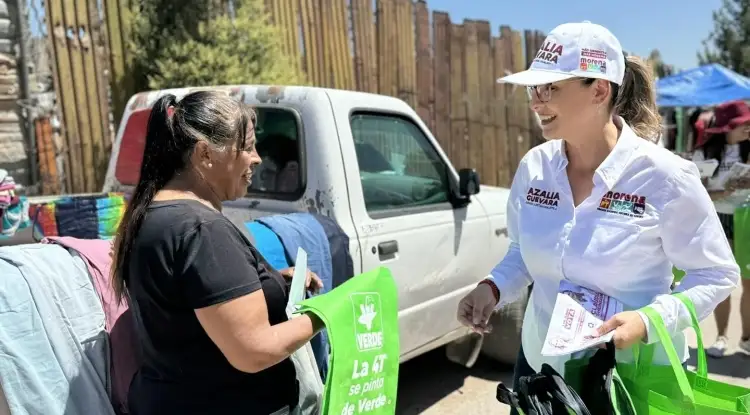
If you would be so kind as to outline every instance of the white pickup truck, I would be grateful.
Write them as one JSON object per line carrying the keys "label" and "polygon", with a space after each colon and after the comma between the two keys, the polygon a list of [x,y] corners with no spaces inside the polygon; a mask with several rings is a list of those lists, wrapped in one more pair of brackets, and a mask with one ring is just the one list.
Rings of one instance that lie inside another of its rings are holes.
{"label": "white pickup truck", "polygon": [[[258,116],[257,135],[259,152],[265,163],[269,158],[278,165],[294,160],[297,168],[291,175],[268,169],[257,175],[247,197],[224,204],[224,213],[235,222],[246,222],[262,216],[295,212],[316,212],[332,217],[348,235],[355,274],[381,266],[388,267],[395,277],[398,289],[401,356],[402,362],[468,335],[456,319],[457,303],[504,255],[508,247],[505,212],[509,189],[481,186],[475,170],[454,168],[434,137],[412,108],[397,98],[358,92],[306,87],[246,86],[216,87],[255,107]],[[150,106],[161,94],[170,93],[180,98],[197,87],[139,93],[129,100],[117,133],[103,191],[128,192],[137,181]],[[525,299],[494,318],[495,334],[485,340],[484,349],[492,356],[508,363],[514,362]],[[475,353],[481,343],[473,343]]]}

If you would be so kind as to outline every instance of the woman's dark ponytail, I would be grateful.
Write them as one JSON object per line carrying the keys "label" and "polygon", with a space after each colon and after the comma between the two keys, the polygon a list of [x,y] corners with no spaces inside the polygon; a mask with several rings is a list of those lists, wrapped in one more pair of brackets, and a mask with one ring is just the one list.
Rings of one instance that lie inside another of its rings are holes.
{"label": "woman's dark ponytail", "polygon": [[174,136],[173,117],[177,116],[177,101],[174,95],[168,94],[158,99],[152,108],[148,123],[143,158],[138,182],[129,201],[114,239],[112,269],[112,285],[118,303],[122,301],[126,291],[125,282],[127,275],[127,265],[126,260],[143,221],[147,209],[157,192],[166,185],[179,166],[175,163],[182,163],[182,157],[180,146],[176,141]]}

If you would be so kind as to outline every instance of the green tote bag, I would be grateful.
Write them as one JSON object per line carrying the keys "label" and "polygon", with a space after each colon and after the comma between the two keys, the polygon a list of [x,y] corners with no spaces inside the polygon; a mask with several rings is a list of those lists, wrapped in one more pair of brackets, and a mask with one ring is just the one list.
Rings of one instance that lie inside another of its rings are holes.
{"label": "green tote bag", "polygon": [[740,272],[743,278],[750,278],[750,203],[745,202],[735,210],[733,219],[734,225],[734,234],[733,238],[735,259],[740,268]]}
{"label": "green tote bag", "polygon": [[622,378],[636,409],[638,415],[679,415],[686,414],[709,415],[750,415],[750,389],[709,379],[705,352],[699,323],[691,300],[682,293],[673,294],[684,303],[690,313],[698,341],[697,356],[697,368],[695,372],[684,369],[661,317],[654,309],[647,307],[641,309],[648,317],[654,330],[650,335],[656,335],[667,354],[670,366],[652,364],[654,345],[634,347],[635,364],[617,364],[618,372]]}
{"label": "green tote bag", "polygon": [[301,303],[298,312],[313,312],[325,323],[331,348],[329,367],[323,395],[323,415],[353,415],[357,414],[380,415],[393,415],[396,409],[400,350],[399,340],[397,288],[389,270],[383,267],[358,275],[325,294],[309,298]]}

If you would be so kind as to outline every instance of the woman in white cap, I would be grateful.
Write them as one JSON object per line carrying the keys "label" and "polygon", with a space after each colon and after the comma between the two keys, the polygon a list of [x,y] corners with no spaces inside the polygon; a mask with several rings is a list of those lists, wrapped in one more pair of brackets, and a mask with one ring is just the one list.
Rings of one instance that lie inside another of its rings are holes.
{"label": "woman in white cap", "polygon": [[[486,331],[491,311],[516,300],[522,291],[534,283],[522,330],[522,343],[514,378],[537,372],[545,362],[562,374],[568,356],[550,357],[541,354],[561,279],[609,295],[622,303],[627,311],[615,315],[597,330],[601,335],[612,331],[617,349],[627,349],[638,342],[653,342],[647,318],[637,309],[649,305],[660,313],[677,348],[687,354],[683,330],[692,324],[687,310],[678,299],[670,295],[673,264],[687,273],[678,289],[692,299],[700,319],[704,319],[738,285],[739,271],[710,198],[702,184],[695,164],[653,144],[661,129],[651,72],[638,57],[626,57],[616,36],[600,25],[585,22],[560,25],[549,34],[528,70],[497,80],[528,87],[531,109],[537,114],[546,142],[530,150],[520,162],[513,181],[507,214],[510,247],[503,260],[459,305],[458,318],[476,331]],[[618,359],[630,359],[629,350],[618,350]],[[657,350],[655,360],[667,362],[663,350]]]}

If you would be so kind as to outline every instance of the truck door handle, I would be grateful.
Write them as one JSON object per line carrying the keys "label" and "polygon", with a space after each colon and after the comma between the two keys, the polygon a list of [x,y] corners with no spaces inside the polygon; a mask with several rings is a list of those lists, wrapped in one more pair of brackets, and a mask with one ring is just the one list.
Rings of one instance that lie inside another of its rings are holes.
{"label": "truck door handle", "polygon": [[398,251],[398,245],[397,241],[393,240],[391,241],[381,242],[378,246],[378,252],[380,256],[386,256],[396,254]]}

